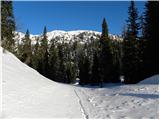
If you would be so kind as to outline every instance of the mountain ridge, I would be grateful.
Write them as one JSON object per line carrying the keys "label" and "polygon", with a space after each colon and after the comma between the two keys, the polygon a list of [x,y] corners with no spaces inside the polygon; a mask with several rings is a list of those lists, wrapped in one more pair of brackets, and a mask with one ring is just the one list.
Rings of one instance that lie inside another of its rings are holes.
{"label": "mountain ridge", "polygon": [[[74,40],[75,41],[81,41],[82,43],[87,41],[93,37],[93,39],[99,39],[101,34],[101,32],[89,30],[76,30],[72,31],[56,30],[52,30],[54,31],[47,32],[47,36],[49,41],[53,39],[59,39],[59,41],[69,42]],[[21,41],[21,39],[23,39],[25,35],[25,33],[20,32],[16,32],[16,36],[15,39],[17,39]],[[121,37],[117,35],[111,34],[109,34],[110,38],[113,40],[121,40]],[[35,41],[38,37],[41,38],[42,36],[42,34],[36,35],[30,34],[30,37],[32,41]]]}

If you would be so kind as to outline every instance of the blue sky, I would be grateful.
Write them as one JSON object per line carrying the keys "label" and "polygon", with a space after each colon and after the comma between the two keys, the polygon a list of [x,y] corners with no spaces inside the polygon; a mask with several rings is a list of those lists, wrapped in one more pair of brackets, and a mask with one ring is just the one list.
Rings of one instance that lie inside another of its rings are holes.
{"label": "blue sky", "polygon": [[[100,31],[101,33],[101,26],[103,18],[105,17],[108,24],[109,32],[109,33],[116,34],[121,34],[122,28],[128,16],[128,7],[130,3],[129,1],[103,1],[99,2],[94,1],[90,2],[82,1],[76,2],[68,2],[70,1],[64,2],[56,2],[52,1],[44,2],[45,1],[38,2],[28,1],[24,2],[20,1],[14,1],[13,3],[14,11],[17,27],[17,31],[26,32],[26,29],[29,29],[30,33],[33,34],[38,34],[42,33],[44,26],[47,26],[47,30],[49,31],[56,30],[64,30],[68,31],[73,30],[89,30]],[[136,1],[136,6],[138,9],[139,13],[143,13],[144,7],[145,2],[143,1]]]}

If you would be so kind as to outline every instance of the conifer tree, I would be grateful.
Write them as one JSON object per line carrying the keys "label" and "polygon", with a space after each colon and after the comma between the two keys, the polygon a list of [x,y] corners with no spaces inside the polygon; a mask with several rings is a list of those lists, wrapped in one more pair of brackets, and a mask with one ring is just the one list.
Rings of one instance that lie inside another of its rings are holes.
{"label": "conifer tree", "polygon": [[67,83],[74,83],[76,78],[76,72],[75,63],[71,62],[73,61],[68,61],[66,65],[66,71],[67,79]]}
{"label": "conifer tree", "polygon": [[32,55],[31,42],[29,30],[27,29],[25,36],[22,40],[23,42],[23,49],[22,53],[23,51],[22,57],[22,61],[26,63],[27,65],[32,66]]}
{"label": "conifer tree", "polygon": [[41,66],[40,68],[40,65],[39,65],[40,69],[40,71],[43,75],[47,77],[48,71],[48,46],[47,31],[46,27],[45,25],[42,38],[40,44],[40,53],[41,61],[42,62],[38,63],[42,65]]}
{"label": "conifer tree", "polygon": [[15,26],[15,21],[13,11],[12,1],[5,0],[7,1],[1,1],[1,33],[2,47],[8,50],[13,53],[15,52],[15,42],[13,38],[14,36],[14,32],[16,27]]}
{"label": "conifer tree", "polygon": [[135,2],[133,1],[132,0],[128,9],[128,14],[129,16],[127,22],[128,29],[127,33],[129,38],[127,39],[131,40],[129,39],[136,40],[138,37],[139,24],[138,20],[139,20],[137,8],[135,6]]}
{"label": "conifer tree", "polygon": [[91,80],[91,84],[94,85],[100,83],[100,70],[99,66],[100,68],[99,63],[99,57],[96,51],[94,54],[93,60],[92,71]]}
{"label": "conifer tree", "polygon": [[121,71],[122,65],[121,67],[122,52],[121,48],[122,42],[121,41],[113,40],[111,45],[112,45],[111,49],[112,53],[112,61],[113,59],[112,63],[112,67],[111,71],[112,73],[111,82],[115,83],[120,82],[120,76],[122,73],[122,69]]}
{"label": "conifer tree", "polygon": [[144,21],[145,25],[144,37],[146,45],[146,47],[144,51],[144,71],[145,69],[144,77],[148,77],[152,75],[160,73],[159,72],[159,2],[157,1],[148,1],[145,6]]}
{"label": "conifer tree", "polygon": [[52,39],[51,42],[51,46],[49,50],[49,62],[48,60],[49,66],[49,71],[48,69],[49,75],[48,73],[49,78],[55,81],[59,81],[58,78],[59,63],[58,49],[57,48],[55,44],[55,39]]}
{"label": "conifer tree", "polygon": [[58,49],[59,63],[58,74],[58,78],[59,82],[61,82],[66,83],[67,81],[66,68],[66,67],[65,64],[66,66],[65,60],[66,59],[65,56],[64,52],[65,54],[64,49],[64,43],[58,45]]}
{"label": "conifer tree", "polygon": [[89,70],[90,66],[88,57],[84,55],[85,56],[82,56],[78,59],[80,59],[79,66],[79,67],[80,73],[79,71],[80,81],[80,85],[89,84],[90,83],[90,79]]}
{"label": "conifer tree", "polygon": [[40,56],[38,55],[40,55],[39,51],[40,45],[39,46],[39,41],[40,39],[38,38],[40,37],[36,38],[36,44],[34,46],[33,51],[33,55],[32,59],[33,57],[32,64],[34,69],[38,70],[38,63],[40,60]]}
{"label": "conifer tree", "polygon": [[108,28],[105,18],[103,19],[102,28],[102,34],[100,40],[100,70],[101,82],[111,82],[110,79],[112,75],[111,71],[113,63],[113,58],[111,50],[111,41],[108,35]]}
{"label": "conifer tree", "polygon": [[135,5],[134,1],[131,1],[131,3],[128,9],[128,14],[129,14],[127,22],[127,25],[126,38],[124,38],[123,47],[124,56],[123,57],[123,71],[125,78],[125,83],[136,83],[139,79],[138,77],[140,62],[141,59],[140,58],[139,49],[140,51],[138,44],[138,32],[139,28],[138,17],[138,13],[136,8]]}

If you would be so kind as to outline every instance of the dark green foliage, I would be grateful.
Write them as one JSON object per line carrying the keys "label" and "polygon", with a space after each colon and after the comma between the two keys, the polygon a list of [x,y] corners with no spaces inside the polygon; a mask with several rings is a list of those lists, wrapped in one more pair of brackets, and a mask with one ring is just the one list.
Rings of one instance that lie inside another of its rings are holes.
{"label": "dark green foliage", "polygon": [[45,76],[47,77],[48,76],[48,72],[47,72],[49,67],[48,66],[48,55],[49,57],[48,53],[49,55],[48,50],[48,46],[47,31],[45,26],[44,28],[43,35],[41,40],[40,43],[40,51],[39,49],[40,55],[40,60],[42,61],[39,61],[39,72]]}
{"label": "dark green foliage", "polygon": [[101,37],[106,37],[104,38],[109,39],[108,32],[108,26],[104,17],[102,24],[102,33]]}
{"label": "dark green foliage", "polygon": [[91,84],[94,85],[101,83],[100,82],[100,70],[99,66],[100,68],[99,63],[99,57],[97,53],[95,51],[93,59],[92,71],[91,78]]}
{"label": "dark green foliage", "polygon": [[128,23],[127,30],[125,35],[126,35],[124,39],[123,46],[123,55],[124,53],[123,60],[123,73],[125,77],[125,83],[135,83],[139,81],[139,76],[138,74],[140,69],[141,59],[140,50],[138,40],[138,32],[139,28],[138,17],[138,13],[133,0],[130,5],[129,9],[129,16],[127,22]]}
{"label": "dark green foliage", "polygon": [[102,24],[102,34],[100,40],[100,73],[101,81],[106,82],[111,82],[111,78],[112,74],[111,71],[113,64],[113,58],[111,48],[111,41],[109,37],[108,36],[108,29],[107,24],[105,20],[105,17]]}
{"label": "dark green foliage", "polygon": [[59,63],[58,49],[57,49],[55,45],[55,41],[53,38],[51,41],[51,46],[49,50],[49,72],[48,70],[49,74],[48,72],[48,77],[54,81],[59,81],[58,78]]}
{"label": "dark green foliage", "polygon": [[90,67],[89,60],[87,56],[81,56],[79,66],[80,73],[79,71],[80,83],[80,85],[82,85],[90,83],[90,73],[89,75]]}
{"label": "dark green foliage", "polygon": [[136,7],[135,6],[134,0],[133,2],[132,0],[129,9],[128,7],[128,12],[129,16],[127,22],[128,30],[127,31],[128,39],[134,39],[134,40],[138,38],[138,33],[139,27],[138,18],[139,20],[138,16],[138,12]]}
{"label": "dark green foliage", "polygon": [[1,1],[1,33],[2,47],[8,50],[13,53],[15,52],[15,45],[14,36],[15,26],[15,22],[13,12],[12,1],[7,1],[8,0],[4,1]]}
{"label": "dark green foliage", "polygon": [[67,83],[74,83],[74,82],[76,78],[76,71],[75,64],[73,62],[69,61],[68,61],[66,65],[66,69],[67,79]]}
{"label": "dark green foliage", "polygon": [[125,40],[123,44],[124,57],[123,58],[123,71],[125,78],[125,83],[137,83],[139,80],[139,73],[141,61],[139,51],[138,41],[134,40]]}
{"label": "dark green foliage", "polygon": [[112,64],[112,68],[110,70],[112,74],[111,78],[111,82],[115,83],[120,82],[120,75],[122,75],[122,60],[121,62],[122,56],[122,42],[120,41],[115,41],[117,40],[113,41],[112,42],[112,48],[111,46],[112,52],[112,57],[113,59]]}
{"label": "dark green foliage", "polygon": [[145,10],[144,23],[145,28],[144,32],[144,36],[145,46],[146,46],[144,50],[144,71],[145,69],[144,77],[147,77],[156,74],[160,73],[159,72],[159,2],[157,1],[148,1],[145,6]]}
{"label": "dark green foliage", "polygon": [[36,41],[36,43],[33,47],[33,51],[32,64],[34,69],[38,70],[38,65],[40,60],[40,56],[38,55],[40,55],[39,50],[40,47],[39,42],[39,38],[37,38]]}
{"label": "dark green foliage", "polygon": [[32,55],[31,42],[29,31],[30,30],[27,30],[25,36],[22,40],[23,43],[22,46],[23,44],[22,48],[23,52],[21,58],[21,60],[25,63],[30,66],[32,66]]}

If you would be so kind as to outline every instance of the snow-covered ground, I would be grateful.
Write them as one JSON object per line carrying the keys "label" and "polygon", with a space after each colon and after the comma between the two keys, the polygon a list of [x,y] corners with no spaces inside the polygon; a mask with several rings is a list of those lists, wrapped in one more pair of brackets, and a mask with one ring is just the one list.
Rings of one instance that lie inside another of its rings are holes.
{"label": "snow-covered ground", "polygon": [[158,85],[159,77],[160,76],[156,75],[143,81],[138,84],[133,85],[111,84],[107,84],[102,88],[90,86],[86,86],[82,87],[75,85],[68,85],[54,82],[44,77],[34,70],[30,68],[26,65],[22,63],[12,54],[7,52],[8,53],[2,54],[2,69],[3,79],[2,83],[3,89],[3,105],[2,103],[3,110],[2,114],[0,114],[2,118],[122,118],[154,118],[159,119],[159,114],[158,110],[159,106],[159,94]]}
{"label": "snow-covered ground", "polygon": [[[118,118],[124,119],[122,118],[133,119],[131,118],[138,119],[157,118],[158,120],[159,112],[158,113],[159,105],[159,97],[158,84],[144,84],[140,83],[135,85],[106,84],[104,88],[94,88],[89,86],[82,89],[81,87],[77,88],[76,92],[77,91],[82,101],[83,106],[85,106],[85,108],[86,112],[90,119],[91,118],[109,118],[120,119]],[[151,78],[154,78],[157,82],[158,80],[158,75],[155,76]]]}

